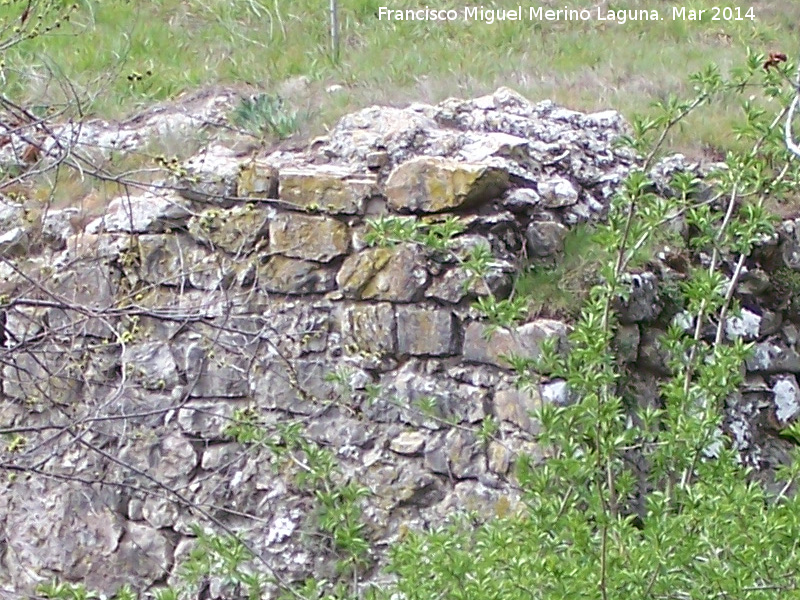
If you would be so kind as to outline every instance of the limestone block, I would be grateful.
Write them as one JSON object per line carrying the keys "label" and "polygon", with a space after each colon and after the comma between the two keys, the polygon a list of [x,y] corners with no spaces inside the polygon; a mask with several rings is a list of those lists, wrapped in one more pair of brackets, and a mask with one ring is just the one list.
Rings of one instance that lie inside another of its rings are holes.
{"label": "limestone block", "polygon": [[376,180],[374,175],[354,173],[348,169],[327,165],[318,166],[312,165],[305,165],[301,167],[286,167],[280,169],[279,196],[281,200],[295,206],[299,209],[319,210],[335,214],[363,214],[365,203],[375,192]]}
{"label": "limestone block", "polygon": [[122,358],[123,368],[127,369],[129,377],[146,389],[153,390],[170,390],[178,384],[178,377],[177,366],[169,346],[166,343],[159,341],[127,345],[124,350]]}
{"label": "limestone block", "polygon": [[185,374],[191,397],[202,398],[234,398],[246,396],[249,391],[248,375],[252,357],[245,352],[235,352],[217,344],[210,338],[202,338],[193,333],[186,337],[177,339],[175,344],[176,360],[180,371]]}
{"label": "limestone block", "polygon": [[405,455],[414,455],[420,452],[425,445],[427,437],[424,433],[417,431],[405,431],[392,438],[389,446],[392,451],[398,454]]}
{"label": "limestone block", "polygon": [[304,260],[275,255],[267,263],[258,267],[256,284],[259,289],[269,292],[298,295],[329,292],[335,288],[335,271],[318,263]]}
{"label": "limestone block", "polygon": [[394,252],[392,248],[377,247],[362,250],[347,257],[339,271],[336,278],[338,288],[348,297],[359,298],[363,290],[376,274],[382,270],[393,256]]}
{"label": "limestone block", "polygon": [[266,245],[270,219],[275,215],[274,209],[267,207],[261,207],[249,204],[228,209],[213,208],[204,211],[189,220],[188,230],[191,236],[197,241],[208,245],[213,249],[219,248],[229,253],[239,255],[249,252],[260,244]]}
{"label": "limestone block", "polygon": [[410,302],[419,300],[429,279],[424,252],[417,245],[406,244],[393,248],[392,255],[382,268],[375,273],[363,289],[361,297],[365,299],[384,300],[395,302]]}
{"label": "limestone block", "polygon": [[794,419],[800,412],[800,388],[795,377],[791,375],[778,376],[773,384],[772,389],[774,397],[775,416],[779,424],[783,425]]}
{"label": "limestone block", "polygon": [[543,179],[537,182],[537,190],[540,196],[543,206],[550,208],[561,208],[574,205],[578,202],[579,194],[573,183],[561,176],[556,176],[547,179]]}
{"label": "limestone block", "polygon": [[183,172],[178,178],[178,193],[185,198],[196,201],[209,202],[225,206],[231,204],[228,198],[237,195],[238,179],[243,160],[232,150],[220,145],[211,145],[198,154],[192,157],[181,165]]}
{"label": "limestone block", "polygon": [[269,228],[270,250],[281,254],[290,257],[321,262],[328,262],[335,257],[348,253],[350,234],[347,226],[333,218],[325,216],[312,216],[290,213],[281,213],[272,219]]}
{"label": "limestone block", "polygon": [[150,192],[133,196],[128,195],[115,198],[109,204],[104,215],[94,220],[87,225],[85,231],[90,234],[109,233],[161,233],[175,227],[184,225],[191,214],[188,201],[172,190],[158,194]]}
{"label": "limestone block", "polygon": [[548,319],[540,319],[511,330],[504,328],[497,328],[491,335],[487,337],[488,324],[481,322],[471,322],[466,326],[463,351],[464,359],[470,362],[484,363],[506,368],[510,366],[504,358],[514,355],[533,358],[539,357],[541,343],[546,339],[555,337],[559,339],[559,346],[565,340],[567,331],[565,323]]}
{"label": "limestone block", "polygon": [[179,286],[188,283],[189,274],[210,254],[188,238],[178,236],[154,235],[141,235],[138,241],[138,247],[129,251],[130,260],[139,262],[137,271],[140,277],[147,283],[168,286]]}
{"label": "limestone block", "polygon": [[494,414],[499,420],[508,422],[529,433],[536,433],[538,429],[538,423],[531,417],[531,413],[541,407],[542,399],[537,390],[533,389],[520,390],[515,388],[498,389],[494,395]]}
{"label": "limestone block", "polygon": [[360,352],[377,353],[395,353],[397,346],[397,328],[395,312],[391,304],[387,303],[379,303],[375,304],[357,304],[348,306],[342,309],[340,325],[342,334],[342,346],[351,354]]}
{"label": "limestone block", "polygon": [[262,198],[273,199],[278,197],[278,188],[279,176],[278,169],[263,160],[256,159],[243,163],[240,168],[237,182],[236,191],[237,196],[241,198]]}
{"label": "limestone block", "polygon": [[483,465],[479,457],[480,447],[473,432],[457,429],[451,429],[445,433],[437,435],[426,442],[424,454],[424,465],[432,472],[460,479],[476,478],[483,472]]}
{"label": "limestone block", "polygon": [[457,353],[458,334],[455,318],[451,311],[442,309],[433,309],[412,305],[408,306],[398,306],[396,310],[398,347],[398,354],[427,355],[448,355]]}
{"label": "limestone block", "polygon": [[385,188],[389,206],[392,210],[432,213],[448,211],[473,206],[490,199],[499,197],[508,186],[508,173],[503,170],[483,164],[460,162],[450,159],[426,156],[413,158],[397,166],[388,177]]}

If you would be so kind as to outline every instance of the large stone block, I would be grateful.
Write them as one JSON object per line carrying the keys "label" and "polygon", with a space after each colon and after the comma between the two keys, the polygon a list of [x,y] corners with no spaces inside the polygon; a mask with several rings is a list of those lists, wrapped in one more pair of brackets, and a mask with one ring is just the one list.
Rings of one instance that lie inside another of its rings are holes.
{"label": "large stone block", "polygon": [[559,321],[547,319],[540,319],[511,330],[504,328],[498,328],[489,335],[489,325],[482,322],[471,322],[466,326],[463,353],[464,359],[471,362],[490,364],[500,367],[509,368],[509,363],[503,358],[515,355],[530,358],[535,358],[539,356],[542,342],[547,339],[558,338],[561,345],[566,337],[567,329],[565,324]]}
{"label": "large stone block", "polygon": [[341,314],[342,345],[351,353],[363,352],[384,354],[385,353],[395,353],[397,346],[397,328],[395,312],[391,304],[385,303],[376,304],[357,304],[343,308]]}
{"label": "large stone block", "polygon": [[213,208],[204,211],[190,220],[188,229],[190,234],[195,240],[208,245],[213,249],[219,248],[229,253],[239,255],[249,252],[261,244],[266,245],[270,219],[275,215],[275,209],[248,204],[230,209]]}
{"label": "large stone block", "polygon": [[273,199],[278,197],[278,183],[279,177],[278,170],[273,166],[261,160],[256,159],[242,164],[240,168],[237,184],[237,196],[241,198],[262,198]]}
{"label": "large stone block", "polygon": [[266,264],[258,266],[255,284],[258,288],[268,292],[298,295],[302,294],[325,293],[335,289],[335,271],[318,263],[304,260],[277,255],[272,257]]}
{"label": "large stone block", "polygon": [[458,331],[455,317],[450,310],[411,306],[397,306],[397,324],[398,354],[427,355],[441,356],[458,353]]}
{"label": "large stone block", "polygon": [[330,217],[322,216],[310,216],[292,213],[283,213],[276,216],[270,223],[270,250],[281,254],[290,257],[321,262],[327,262],[336,257],[345,254],[349,247],[349,231],[346,225]]}
{"label": "large stone block", "polygon": [[[425,254],[419,247],[410,244],[394,247],[391,257],[381,268],[377,268],[381,261],[372,262],[372,267],[377,269],[362,290],[361,297],[365,299],[382,300],[397,302],[411,302],[420,299],[429,280]],[[364,276],[369,266],[366,264]]]}
{"label": "large stone block", "polygon": [[443,157],[415,157],[397,166],[386,181],[385,191],[389,205],[393,210],[432,213],[448,211],[471,206],[500,196],[508,186],[508,173],[503,170],[483,164],[465,163]]}
{"label": "large stone block", "polygon": [[191,214],[189,207],[189,203],[176,192],[169,191],[162,194],[149,193],[133,196],[128,195],[119,197],[112,200],[103,216],[89,223],[86,227],[86,232],[92,234],[105,233],[161,233],[175,227],[184,225]]}
{"label": "large stone block", "polygon": [[307,165],[296,168],[280,168],[279,196],[282,201],[300,209],[317,210],[338,214],[362,214],[366,202],[375,192],[375,177],[367,174],[356,174],[347,169],[328,165],[320,166]]}

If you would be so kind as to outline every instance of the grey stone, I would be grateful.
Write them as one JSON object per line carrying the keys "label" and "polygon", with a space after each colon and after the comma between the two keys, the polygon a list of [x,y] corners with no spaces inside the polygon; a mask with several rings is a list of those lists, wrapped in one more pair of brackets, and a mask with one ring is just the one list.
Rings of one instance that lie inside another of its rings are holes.
{"label": "grey stone", "polygon": [[425,445],[427,437],[424,433],[417,431],[406,431],[399,434],[391,439],[389,447],[395,453],[403,455],[414,455],[419,453]]}
{"label": "grey stone", "polygon": [[426,443],[424,455],[424,464],[430,471],[458,479],[477,478],[483,469],[483,464],[478,458],[480,454],[477,440],[472,432],[456,429],[451,429],[445,433],[438,434]]}
{"label": "grey stone", "polygon": [[509,191],[503,198],[503,206],[511,210],[529,210],[539,206],[541,202],[541,198],[535,190],[528,188],[516,188]]}
{"label": "grey stone", "polygon": [[201,463],[201,467],[208,471],[218,469],[225,466],[245,450],[239,443],[224,443],[211,446],[205,449],[202,455]]}
{"label": "grey stone", "polygon": [[247,204],[229,209],[214,208],[208,209],[189,219],[188,230],[191,236],[197,241],[208,245],[213,249],[219,248],[231,254],[240,255],[248,253],[257,247],[266,246],[268,237],[270,220],[276,215],[275,210],[269,207],[263,207]]}
{"label": "grey stone", "polygon": [[111,201],[104,215],[86,225],[85,231],[90,234],[109,233],[161,233],[179,226],[184,226],[191,214],[188,202],[175,192],[169,191],[160,194],[147,192],[143,194],[134,196],[120,196]]}
{"label": "grey stone", "polygon": [[278,169],[280,173],[279,196],[283,201],[295,206],[299,209],[317,209],[328,213],[351,214],[362,214],[365,203],[375,192],[375,177],[369,174],[357,173],[345,168],[328,165],[297,165]]}
{"label": "grey stone", "polygon": [[398,343],[397,350],[399,354],[425,355],[451,355],[457,353],[458,334],[454,315],[447,310],[413,306],[398,306],[396,310]]}
{"label": "grey stone", "polygon": [[732,316],[726,319],[725,326],[725,334],[728,339],[742,338],[748,341],[759,338],[762,320],[760,316],[746,309],[742,309],[740,316]]}
{"label": "grey stone", "polygon": [[390,208],[396,211],[404,211],[436,213],[472,206],[493,198],[498,198],[508,186],[508,172],[480,163],[459,162],[441,157],[418,157],[409,160],[396,167],[389,176],[385,185],[385,192]]}
{"label": "grey stone", "polygon": [[155,497],[151,496],[146,499],[142,506],[142,517],[149,525],[155,529],[162,529],[170,527],[176,523],[179,513],[178,505],[162,497]]}
{"label": "grey stone", "polygon": [[543,179],[537,182],[537,190],[540,196],[542,204],[548,208],[561,208],[574,205],[578,202],[579,193],[572,182],[560,176],[556,176],[547,179]]}
{"label": "grey stone", "polygon": [[178,384],[178,377],[177,366],[169,346],[163,342],[145,342],[138,344],[133,344],[125,347],[122,357],[123,368],[128,369],[131,376],[146,389],[155,390],[170,390]]}
{"label": "grey stone", "polygon": [[11,257],[24,255],[30,252],[31,240],[27,229],[23,227],[14,227],[0,234],[0,256]]}
{"label": "grey stone", "polygon": [[615,333],[614,340],[615,347],[618,359],[627,363],[633,363],[637,361],[638,355],[639,345],[641,337],[638,325],[621,325]]}
{"label": "grey stone", "polygon": [[411,302],[420,299],[429,280],[425,256],[422,250],[416,245],[405,244],[395,248],[385,264],[375,272],[361,291],[362,299],[381,300],[396,302]]}
{"label": "grey stone", "polygon": [[272,256],[265,265],[260,265],[257,270],[256,283],[257,287],[267,292],[281,293],[295,295],[304,294],[323,293],[331,291],[335,288],[335,272],[331,269],[314,262],[280,256]]}
{"label": "grey stone", "polygon": [[630,285],[628,299],[619,299],[616,305],[621,323],[627,324],[653,321],[659,314],[663,306],[659,296],[658,280],[655,274],[647,272],[640,274],[630,274],[625,277]]}
{"label": "grey stone", "polygon": [[494,414],[499,420],[511,423],[523,430],[530,433],[537,433],[539,424],[531,418],[532,413],[541,407],[542,399],[536,389],[522,389],[509,388],[496,390],[494,396]]}
{"label": "grey stone", "polygon": [[481,322],[471,322],[466,325],[463,351],[464,359],[471,362],[490,364],[500,367],[508,368],[510,364],[503,358],[515,355],[530,358],[535,358],[539,357],[541,344],[545,339],[558,338],[557,346],[566,339],[566,326],[563,322],[546,319],[540,319],[511,330],[504,328],[498,328],[489,336],[489,326]]}
{"label": "grey stone", "polygon": [[348,251],[350,234],[346,225],[330,217],[282,213],[272,219],[269,226],[270,236],[270,250],[290,257],[321,262],[328,262],[334,258],[343,255]]}
{"label": "grey stone", "polygon": [[669,375],[671,371],[668,366],[669,353],[663,346],[660,339],[665,333],[664,331],[650,328],[642,329],[639,351],[638,365],[642,368],[656,373],[662,375]]}
{"label": "grey stone", "polygon": [[794,347],[789,347],[780,342],[771,338],[771,339],[755,344],[751,355],[746,361],[747,371],[771,374],[775,374],[785,372],[796,374],[800,373],[800,357]]}
{"label": "grey stone", "polygon": [[177,192],[186,199],[204,202],[210,202],[224,206],[231,206],[229,198],[237,195],[238,180],[243,161],[231,149],[218,145],[212,145],[183,163],[181,167],[185,173],[178,177]]}
{"label": "grey stone", "polygon": [[552,256],[563,251],[564,241],[568,229],[559,223],[543,221],[533,221],[529,225],[526,231],[527,249],[529,257],[543,258]]}
{"label": "grey stone", "polygon": [[772,391],[774,396],[775,416],[780,424],[785,424],[794,419],[800,412],[800,388],[795,377],[791,375],[778,376],[772,385]]}
{"label": "grey stone", "polygon": [[391,304],[385,303],[375,304],[356,304],[342,308],[341,317],[342,345],[350,354],[362,352],[375,353],[395,353],[397,346],[397,327],[394,309]]}

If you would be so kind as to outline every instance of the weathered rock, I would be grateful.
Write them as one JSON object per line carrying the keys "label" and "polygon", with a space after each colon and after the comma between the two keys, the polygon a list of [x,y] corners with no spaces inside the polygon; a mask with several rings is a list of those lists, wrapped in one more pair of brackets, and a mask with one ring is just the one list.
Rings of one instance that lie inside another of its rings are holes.
{"label": "weathered rock", "polygon": [[559,223],[543,221],[533,221],[529,225],[526,231],[527,249],[529,257],[536,257],[540,258],[549,257],[559,253],[563,250],[564,242],[568,229]]}
{"label": "weathered rock", "polygon": [[343,265],[338,278],[348,291],[361,289],[360,297],[364,299],[381,300],[396,302],[409,302],[420,299],[428,280],[425,254],[417,245],[403,244],[390,249],[392,254],[387,257],[384,247],[363,251],[367,254],[362,257],[358,253]]}
{"label": "weathered rock", "polygon": [[320,265],[319,263],[276,255],[272,257],[265,265],[259,265],[255,283],[258,288],[268,292],[282,293],[295,295],[302,294],[324,293],[335,289],[335,271]]}
{"label": "weathered rock", "polygon": [[394,309],[391,304],[384,303],[376,304],[356,304],[342,309],[341,318],[342,344],[346,351],[353,353],[365,352],[372,353],[395,353],[397,346],[397,327]]}
{"label": "weathered rock", "polygon": [[487,451],[487,466],[490,471],[499,475],[505,475],[508,471],[510,466],[511,454],[507,446],[494,440],[489,443]]}
{"label": "weathered rock", "polygon": [[638,366],[646,370],[651,371],[664,376],[669,375],[671,371],[668,365],[669,353],[663,346],[660,339],[666,332],[660,330],[647,328],[642,330],[639,351]]}
{"label": "weathered rock", "polygon": [[363,214],[365,203],[375,192],[375,178],[371,175],[353,172],[347,169],[327,165],[319,166],[306,165],[293,168],[280,168],[279,196],[281,200],[302,210],[317,210],[337,214]]}
{"label": "weathered rock", "polygon": [[21,256],[29,252],[31,245],[31,239],[27,228],[18,226],[10,229],[0,234],[0,256],[8,257]]}
{"label": "weathered rock", "polygon": [[139,268],[135,270],[143,281],[156,285],[171,286],[180,286],[188,283],[189,274],[193,272],[196,266],[209,257],[209,253],[195,244],[190,239],[176,236],[143,235],[138,238],[137,247],[129,251],[127,257],[123,259],[123,264],[131,263]]}
{"label": "weathered rock", "polygon": [[794,419],[800,412],[800,388],[795,377],[791,375],[778,376],[773,383],[772,390],[774,397],[775,416],[779,424],[783,425]]}
{"label": "weathered rock", "polygon": [[533,412],[541,407],[542,399],[535,389],[524,389],[506,388],[496,390],[494,396],[494,414],[499,420],[511,423],[523,430],[530,433],[538,433],[538,424],[530,417]]}
{"label": "weathered rock", "polygon": [[479,453],[477,440],[472,432],[455,429],[451,429],[446,433],[437,435],[426,443],[424,455],[425,466],[432,472],[460,479],[477,478],[483,469],[482,461],[478,460]]}
{"label": "weathered rock", "polygon": [[624,362],[629,363],[637,362],[639,346],[641,337],[638,325],[621,325],[616,331],[614,339],[614,343],[618,359]]}
{"label": "weathered rock", "polygon": [[185,225],[191,214],[188,202],[177,193],[169,191],[161,194],[147,193],[136,196],[120,196],[111,201],[104,215],[94,220],[87,225],[85,231],[90,234],[109,233],[162,233],[173,228]]}
{"label": "weathered rock", "polygon": [[177,344],[176,361],[179,369],[186,379],[191,397],[208,398],[233,398],[246,396],[250,389],[248,378],[252,357],[245,352],[246,348],[229,350],[214,343],[213,338],[204,338],[196,334],[189,334],[180,338],[180,344]]}
{"label": "weathered rock", "polygon": [[73,220],[79,217],[80,209],[73,207],[69,207],[63,209],[49,210],[44,213],[41,219],[42,233],[43,240],[55,250],[62,250],[66,245],[67,239],[74,233]]}
{"label": "weathered rock", "polygon": [[537,181],[537,190],[541,199],[542,205],[548,208],[561,208],[574,205],[578,202],[579,195],[578,191],[570,181],[560,176],[557,176]]}
{"label": "weathered rock", "polygon": [[155,390],[172,390],[178,382],[177,366],[169,346],[166,343],[159,341],[136,344],[126,346],[122,356],[123,368],[127,370],[132,378],[139,383],[146,389]]}
{"label": "weathered rock", "polygon": [[387,179],[385,191],[390,208],[397,211],[405,211],[435,213],[473,206],[487,200],[499,197],[508,186],[508,174],[501,170],[482,164],[474,164],[459,162],[438,157],[419,157],[408,161],[398,166]]}
{"label": "weathered rock", "polygon": [[273,218],[270,224],[270,250],[290,257],[321,262],[327,262],[336,257],[344,254],[348,251],[349,243],[349,232],[346,225],[330,217],[322,217],[293,214],[280,214]]}
{"label": "weathered rock", "polygon": [[562,379],[556,379],[543,383],[539,387],[539,392],[543,401],[551,403],[560,406],[565,406],[576,400],[574,392],[570,391],[569,386],[567,386],[567,382]]}
{"label": "weathered rock", "polygon": [[415,306],[398,306],[396,310],[397,326],[398,353],[402,355],[406,354],[419,355],[450,355],[458,352],[458,345],[457,326],[454,315],[449,310],[422,308]]}
{"label": "weathered rock", "polygon": [[628,299],[619,299],[615,304],[619,314],[620,323],[627,324],[652,321],[658,316],[663,306],[659,296],[658,287],[658,280],[655,274],[647,272],[640,274],[632,274],[626,277],[631,284]]}
{"label": "weathered rock", "polygon": [[516,188],[509,191],[503,198],[503,207],[512,210],[531,210],[541,205],[541,198],[535,190],[528,188]]}
{"label": "weathered rock", "polygon": [[772,338],[763,342],[757,343],[754,347],[752,354],[746,361],[746,366],[748,371],[761,373],[774,374],[785,372],[796,374],[800,373],[800,357],[794,347],[789,347],[782,343]]}
{"label": "weathered rock", "polygon": [[389,446],[392,451],[398,454],[405,455],[414,455],[420,453],[425,445],[427,438],[422,432],[416,431],[407,431],[401,433],[392,439]]}
{"label": "weathered rock", "polygon": [[248,162],[242,163],[239,171],[236,190],[236,195],[241,198],[258,198],[273,199],[278,198],[278,191],[279,177],[278,170],[273,166],[267,162],[258,159],[254,159]]}
{"label": "weathered rock", "polygon": [[761,332],[761,316],[758,315],[746,309],[742,309],[740,316],[733,316],[728,318],[725,323],[725,334],[728,339],[742,338],[748,341],[754,340],[758,338]]}
{"label": "weathered rock", "polygon": [[566,325],[562,322],[546,319],[540,319],[511,330],[504,328],[498,328],[489,336],[490,326],[481,322],[471,322],[466,325],[463,351],[464,359],[468,361],[495,365],[501,367],[508,368],[509,364],[504,357],[519,356],[530,358],[535,358],[539,356],[541,343],[546,339],[557,337],[560,345],[566,336]]}
{"label": "weathered rock", "polygon": [[178,193],[186,199],[204,202],[209,202],[225,206],[234,204],[228,199],[237,195],[237,185],[243,160],[232,150],[216,144],[207,148],[181,165],[184,172],[178,177]]}
{"label": "weathered rock", "polygon": [[266,244],[270,221],[276,213],[274,209],[261,207],[251,204],[247,204],[229,209],[211,208],[190,219],[188,229],[191,236],[197,241],[208,245],[213,249],[219,248],[229,253],[237,255],[246,254],[255,248]]}

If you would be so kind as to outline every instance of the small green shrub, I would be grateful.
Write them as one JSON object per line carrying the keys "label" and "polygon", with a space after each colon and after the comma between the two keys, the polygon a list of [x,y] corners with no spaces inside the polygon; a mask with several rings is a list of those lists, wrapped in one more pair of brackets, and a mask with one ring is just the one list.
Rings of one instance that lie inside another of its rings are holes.
{"label": "small green shrub", "polygon": [[276,95],[262,93],[249,98],[242,99],[240,103],[233,111],[229,117],[232,124],[258,137],[274,136],[280,139],[288,138],[299,129],[299,120],[297,112],[287,108],[283,99]]}

